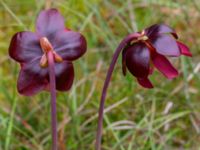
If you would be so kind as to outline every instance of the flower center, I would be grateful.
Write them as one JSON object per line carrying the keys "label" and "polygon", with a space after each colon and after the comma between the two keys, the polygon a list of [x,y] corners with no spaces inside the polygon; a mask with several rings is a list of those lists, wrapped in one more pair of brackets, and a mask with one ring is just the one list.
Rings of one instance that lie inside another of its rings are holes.
{"label": "flower center", "polygon": [[145,35],[140,36],[142,37],[138,37],[138,40],[144,41],[148,40],[148,37]]}
{"label": "flower center", "polygon": [[53,51],[53,47],[49,41],[46,37],[42,37],[41,39],[40,37],[40,44],[42,49],[44,53],[48,53],[49,51]]}
{"label": "flower center", "polygon": [[141,32],[141,36],[137,38],[139,39],[137,40],[146,41],[149,39],[148,36],[145,35],[145,31],[144,30]]}
{"label": "flower center", "polygon": [[43,69],[44,68],[48,66],[48,62],[47,53],[51,52],[52,54],[53,52],[54,60],[54,61],[59,63],[63,61],[62,57],[55,52],[52,45],[49,40],[45,37],[41,37],[43,38],[40,38],[40,45],[42,49],[42,50],[44,53],[42,57],[41,56],[40,65]]}
{"label": "flower center", "polygon": [[148,36],[146,35],[144,29],[141,33],[137,33],[140,35],[135,39],[134,38],[131,42],[130,40],[130,45],[131,45],[138,42],[145,42],[149,40]]}

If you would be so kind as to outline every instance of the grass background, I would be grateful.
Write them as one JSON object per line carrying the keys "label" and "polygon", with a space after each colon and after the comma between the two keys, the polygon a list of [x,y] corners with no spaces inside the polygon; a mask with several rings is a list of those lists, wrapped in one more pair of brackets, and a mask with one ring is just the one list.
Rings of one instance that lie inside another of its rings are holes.
{"label": "grass background", "polygon": [[[104,119],[103,146],[103,150],[174,150],[178,149],[195,150],[199,150],[200,130],[200,80],[199,76],[200,64],[199,60],[200,54],[200,32],[199,28],[200,24],[200,0],[85,0],[55,0],[52,6],[60,10],[65,19],[66,26],[72,30],[79,31],[86,36],[88,43],[88,50],[84,57],[75,62],[75,71],[76,75],[73,87],[69,92],[63,93],[59,93],[57,103],[59,127],[59,140],[60,150],[93,150],[97,121],[98,106],[102,87],[110,61],[114,51],[118,44],[127,34],[135,31],[139,31],[155,23],[165,23],[173,27],[177,32],[181,40],[189,46],[193,55],[192,59],[184,57],[172,60],[180,72],[180,76],[173,80],[166,80],[157,70],[150,78],[154,84],[155,88],[151,90],[147,90],[140,87],[130,73],[125,77],[122,75],[120,58],[117,63],[109,89],[106,104],[106,113]],[[16,82],[20,66],[10,59],[8,55],[8,48],[10,40],[13,34],[20,31],[29,30],[34,31],[36,18],[39,12],[44,8],[45,0],[0,0],[0,150],[49,150],[51,146],[50,121],[50,106],[49,95],[47,92],[43,92],[33,97],[23,97],[18,94],[16,88]]]}

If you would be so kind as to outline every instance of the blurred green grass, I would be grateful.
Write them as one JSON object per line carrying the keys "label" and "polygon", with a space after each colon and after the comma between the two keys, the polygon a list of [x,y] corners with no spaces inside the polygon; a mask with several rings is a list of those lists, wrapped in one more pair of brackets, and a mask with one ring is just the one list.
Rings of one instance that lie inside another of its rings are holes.
{"label": "blurred green grass", "polygon": [[[82,32],[86,36],[88,43],[88,50],[86,55],[75,63],[75,68],[76,78],[72,89],[66,93],[59,93],[57,102],[59,127],[59,142],[61,150],[90,150],[94,149],[94,142],[97,123],[97,117],[98,107],[101,91],[105,77],[112,55],[120,40],[129,33],[142,29],[152,24],[163,22],[175,28],[179,35],[181,40],[188,44],[193,54],[192,59],[184,57],[172,60],[180,72],[180,77],[170,81],[166,79],[159,73],[155,72],[151,79],[156,87],[152,90],[146,90],[142,88],[137,84],[135,79],[129,74],[125,77],[122,75],[121,66],[121,60],[117,63],[107,97],[106,106],[106,113],[104,121],[103,146],[103,150],[158,150],[185,149],[196,150],[200,149],[199,143],[200,137],[200,93],[199,95],[200,83],[199,73],[200,65],[199,59],[200,43],[200,8],[198,0],[170,0],[166,2],[166,0],[58,0],[54,2],[52,7],[58,8],[65,17],[66,26],[73,30]],[[16,86],[16,82],[19,70],[19,66],[8,57],[8,48],[11,37],[14,33],[25,30],[29,30],[34,31],[35,20],[40,10],[44,8],[45,0],[0,0],[0,114],[0,150],[49,150],[51,145],[50,124],[50,110],[49,97],[48,93],[44,92],[36,96],[29,98],[21,96],[17,93]]]}

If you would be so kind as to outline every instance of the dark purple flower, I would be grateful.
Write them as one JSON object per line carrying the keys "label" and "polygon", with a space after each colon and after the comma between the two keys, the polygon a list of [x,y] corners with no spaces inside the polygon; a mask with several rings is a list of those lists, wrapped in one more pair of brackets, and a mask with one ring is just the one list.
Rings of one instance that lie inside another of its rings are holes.
{"label": "dark purple flower", "polygon": [[65,91],[69,90],[72,85],[74,77],[74,70],[72,62],[82,56],[86,51],[86,41],[84,37],[80,33],[69,30],[65,28],[64,19],[56,9],[50,9],[41,12],[37,18],[36,27],[36,32],[25,31],[17,33],[13,37],[10,44],[9,51],[9,55],[21,65],[21,68],[18,80],[17,86],[19,93],[25,95],[29,96],[37,93],[49,87],[49,81],[48,62],[47,55],[48,51],[52,51],[54,58],[55,66],[56,89],[59,91]]}
{"label": "dark purple flower", "polygon": [[166,25],[162,24],[157,24],[149,27],[141,32],[133,33],[124,38],[119,45],[116,50],[114,54],[109,68],[107,74],[104,84],[101,97],[99,111],[98,123],[98,127],[96,137],[96,150],[101,150],[102,127],[104,107],[107,91],[115,65],[117,61],[118,57],[122,50],[122,66],[123,74],[126,75],[126,66],[131,73],[136,77],[140,85],[146,88],[153,88],[152,84],[148,78],[148,76],[152,74],[154,70],[154,66],[168,78],[171,79],[178,76],[178,72],[172,65],[165,56],[170,56],[177,57],[181,55],[192,56],[190,52],[188,47],[179,41],[178,42],[178,37],[175,31]]}
{"label": "dark purple flower", "polygon": [[177,57],[181,55],[192,56],[190,52],[188,47],[179,41],[178,42],[178,37],[175,31],[168,26],[163,24],[157,24],[149,27],[141,32],[138,32],[138,37],[130,40],[128,44],[124,49],[122,54],[123,64],[123,70],[124,76],[126,73],[126,66],[131,73],[131,74],[135,76],[138,80],[139,84],[146,88],[153,88],[152,84],[148,78],[148,76],[152,74],[154,69],[153,70],[154,66],[165,76],[170,79],[174,78],[174,77],[178,76],[178,71],[174,68],[170,62],[165,56],[168,56]]}

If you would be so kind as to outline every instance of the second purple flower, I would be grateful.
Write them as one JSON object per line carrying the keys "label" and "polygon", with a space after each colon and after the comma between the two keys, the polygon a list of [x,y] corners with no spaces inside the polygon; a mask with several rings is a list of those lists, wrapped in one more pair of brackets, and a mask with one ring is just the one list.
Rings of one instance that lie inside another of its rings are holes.
{"label": "second purple flower", "polygon": [[137,33],[137,38],[132,39],[124,49],[122,53],[123,68],[123,72],[125,76],[126,74],[126,66],[131,73],[131,74],[135,76],[137,79],[140,85],[146,88],[153,88],[152,84],[148,78],[149,75],[153,73],[154,67],[160,71],[163,75],[170,79],[174,78],[174,77],[178,76],[178,71],[174,68],[170,62],[165,56],[168,56],[177,57],[181,55],[192,56],[190,52],[188,47],[179,41],[177,41],[178,37],[175,31],[168,26],[163,24],[157,24],[149,27],[142,31]]}

